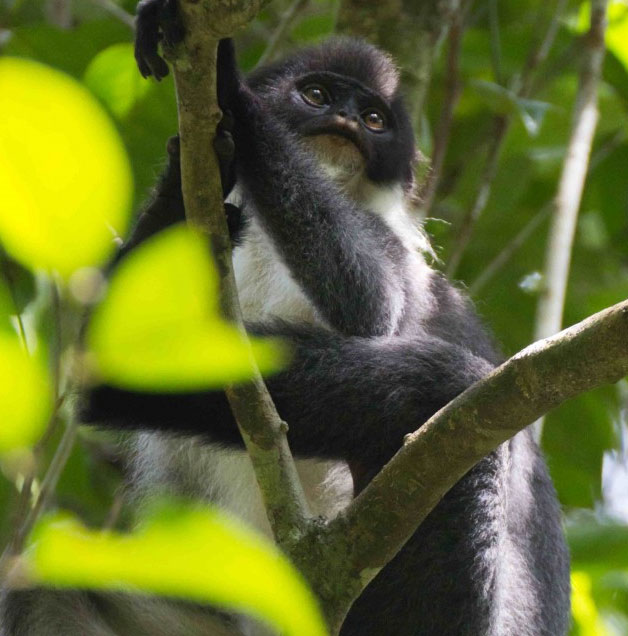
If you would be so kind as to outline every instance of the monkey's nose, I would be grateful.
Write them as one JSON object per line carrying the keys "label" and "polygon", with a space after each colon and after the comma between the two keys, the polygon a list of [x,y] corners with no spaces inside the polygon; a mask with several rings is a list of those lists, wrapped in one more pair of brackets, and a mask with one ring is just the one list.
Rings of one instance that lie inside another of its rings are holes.
{"label": "monkey's nose", "polygon": [[347,110],[343,109],[342,109],[338,111],[338,115],[343,118],[351,121],[356,122],[358,119],[357,115],[353,114],[349,114]]}

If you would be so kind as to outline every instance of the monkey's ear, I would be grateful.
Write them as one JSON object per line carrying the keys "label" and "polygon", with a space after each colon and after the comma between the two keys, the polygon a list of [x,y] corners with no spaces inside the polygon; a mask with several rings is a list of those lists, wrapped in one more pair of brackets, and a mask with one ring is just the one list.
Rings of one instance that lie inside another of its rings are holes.
{"label": "monkey's ear", "polygon": [[223,112],[233,109],[234,102],[237,98],[242,81],[241,75],[237,66],[235,47],[232,38],[225,38],[220,40],[217,52],[217,88],[218,102],[220,107]]}

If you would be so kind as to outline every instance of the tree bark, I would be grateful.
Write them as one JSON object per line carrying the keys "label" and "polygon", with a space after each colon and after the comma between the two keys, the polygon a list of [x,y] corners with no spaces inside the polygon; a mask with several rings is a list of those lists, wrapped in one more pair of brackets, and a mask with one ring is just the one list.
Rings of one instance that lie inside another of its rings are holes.
{"label": "tree bark", "polygon": [[[231,247],[224,209],[219,169],[213,146],[215,131],[221,117],[216,94],[216,55],[218,40],[231,35],[255,16],[264,2],[241,0],[235,3],[222,0],[199,2],[195,0],[180,0],[180,7],[186,34],[184,43],[171,53],[176,84],[181,150],[182,185],[187,219],[190,225],[210,238],[213,256],[220,278],[220,299],[225,317],[236,324],[246,337],[238,299],[231,257]],[[226,393],[253,465],[272,530],[278,545],[288,548],[304,528],[308,513],[306,501],[286,438],[287,428],[278,415],[251,354],[251,383],[226,387]]]}

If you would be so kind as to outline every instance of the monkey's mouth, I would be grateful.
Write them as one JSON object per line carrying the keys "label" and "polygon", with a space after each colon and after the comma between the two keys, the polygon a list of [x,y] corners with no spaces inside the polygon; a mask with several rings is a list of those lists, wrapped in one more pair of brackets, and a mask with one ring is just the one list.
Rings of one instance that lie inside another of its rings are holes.
{"label": "monkey's mouth", "polygon": [[334,117],[323,122],[309,122],[301,132],[306,137],[324,137],[328,140],[325,145],[332,145],[335,143],[338,147],[347,149],[353,146],[361,155],[364,161],[368,161],[369,153],[367,148],[360,134],[359,124],[358,123],[345,120],[338,117]]}

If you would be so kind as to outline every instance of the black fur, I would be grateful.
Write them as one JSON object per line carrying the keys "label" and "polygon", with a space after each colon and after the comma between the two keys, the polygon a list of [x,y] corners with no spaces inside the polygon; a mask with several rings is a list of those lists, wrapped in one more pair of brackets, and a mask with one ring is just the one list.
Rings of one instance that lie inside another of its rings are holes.
{"label": "black fur", "polygon": [[[341,459],[349,462],[358,492],[401,446],[404,435],[415,430],[435,412],[484,375],[500,360],[468,302],[443,278],[431,271],[419,288],[410,251],[382,218],[372,214],[324,174],[302,139],[332,125],[335,105],[319,111],[305,105],[299,96],[300,84],[314,79],[357,102],[370,99],[384,111],[390,126],[384,135],[351,132],[364,159],[367,178],[373,184],[410,184],[415,151],[410,125],[397,90],[395,70],[388,58],[369,44],[341,38],[256,72],[246,82],[239,77],[230,40],[221,42],[219,50],[219,102],[234,120],[226,125],[235,142],[235,164],[227,163],[222,175],[233,175],[246,194],[244,217],[260,224],[293,277],[327,326],[311,326],[276,320],[248,326],[256,334],[282,335],[295,349],[290,366],[267,382],[281,417],[289,423],[289,442],[296,456]],[[525,431],[480,462],[442,500],[398,555],[373,580],[353,606],[342,629],[342,636],[559,636],[567,632],[569,609],[568,557],[561,531],[558,504],[543,462],[530,435]],[[83,419],[116,428],[158,430],[184,436],[195,434],[231,447],[243,446],[223,392],[160,395],[136,393],[102,385],[90,393]],[[166,73],[157,54],[158,27],[164,31],[164,14],[171,10],[170,0],[144,0],[140,3],[136,52],[141,72],[161,77]],[[136,231],[127,244],[133,247],[150,233],[183,217],[176,161],[171,163],[146,214],[151,220],[147,232]],[[246,245],[250,227],[245,227],[241,241]]]}

